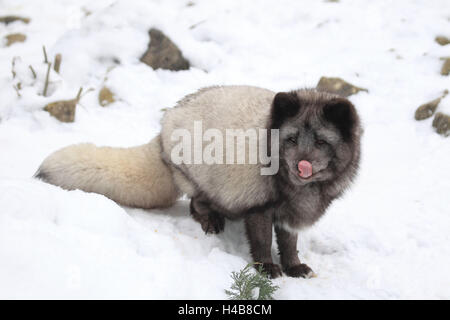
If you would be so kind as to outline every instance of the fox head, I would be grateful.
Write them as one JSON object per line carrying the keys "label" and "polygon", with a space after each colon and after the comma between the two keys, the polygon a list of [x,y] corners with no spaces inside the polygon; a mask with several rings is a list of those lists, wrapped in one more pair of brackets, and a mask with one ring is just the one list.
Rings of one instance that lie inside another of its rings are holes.
{"label": "fox head", "polygon": [[361,131],[359,118],[355,108],[350,101],[339,96],[313,90],[302,89],[290,92],[281,92],[276,94],[272,103],[270,128],[279,130],[279,147],[280,169],[278,174],[294,186],[306,185],[315,182],[324,182],[336,179],[347,174],[351,179],[356,172],[359,158],[359,147]]}

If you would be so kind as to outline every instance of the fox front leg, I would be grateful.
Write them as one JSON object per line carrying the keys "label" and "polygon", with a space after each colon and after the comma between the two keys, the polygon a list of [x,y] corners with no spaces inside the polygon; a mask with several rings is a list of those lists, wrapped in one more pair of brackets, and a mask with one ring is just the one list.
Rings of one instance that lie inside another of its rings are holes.
{"label": "fox front leg", "polygon": [[281,269],[279,265],[273,263],[271,252],[272,238],[272,225],[273,215],[272,210],[268,210],[263,213],[249,213],[245,218],[245,223],[247,235],[249,241],[251,252],[253,259],[256,263],[261,263],[265,272],[272,278],[276,278],[282,275]]}
{"label": "fox front leg", "polygon": [[278,246],[280,254],[280,258],[283,270],[288,276],[293,277],[297,277],[310,278],[315,275],[311,268],[305,264],[301,263],[298,256],[297,243],[298,235],[287,231],[279,226],[276,226],[275,229]]}

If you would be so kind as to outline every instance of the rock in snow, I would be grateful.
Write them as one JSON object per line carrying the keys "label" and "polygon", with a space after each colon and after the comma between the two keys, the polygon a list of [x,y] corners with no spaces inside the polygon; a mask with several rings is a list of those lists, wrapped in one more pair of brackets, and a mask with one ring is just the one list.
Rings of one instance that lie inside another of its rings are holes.
{"label": "rock in snow", "polygon": [[11,23],[16,21],[20,21],[26,23],[27,25],[30,21],[30,18],[23,17],[19,16],[15,16],[14,15],[10,16],[4,16],[0,17],[0,23],[3,23],[7,25]]}
{"label": "rock in snow", "polygon": [[418,107],[415,113],[415,119],[418,120],[423,120],[428,118],[432,116],[433,115],[442,99],[443,98],[448,94],[448,90],[445,90],[443,95],[442,96],[422,105]]}
{"label": "rock in snow", "polygon": [[21,33],[14,33],[5,36],[6,42],[6,46],[10,46],[15,43],[22,42],[24,42],[26,39],[26,35]]}
{"label": "rock in snow", "polygon": [[435,39],[435,40],[439,45],[444,46],[448,44],[450,44],[450,39],[444,36],[437,36]]}
{"label": "rock in snow", "polygon": [[320,91],[324,91],[340,95],[346,97],[357,93],[361,91],[368,92],[367,89],[357,87],[339,78],[333,78],[321,77],[316,87]]}
{"label": "rock in snow", "polygon": [[444,58],[444,62],[441,69],[441,75],[448,76],[450,73],[450,58]]}
{"label": "rock in snow", "polygon": [[441,98],[438,98],[433,100],[418,107],[415,113],[415,119],[418,120],[423,120],[428,118],[432,116],[441,100]]}
{"label": "rock in snow", "polygon": [[437,132],[440,134],[444,136],[448,136],[450,132],[450,116],[442,113],[438,112],[435,117],[432,124],[435,129],[436,127]]}
{"label": "rock in snow", "polygon": [[112,92],[109,88],[104,86],[100,91],[98,96],[99,104],[104,107],[114,102],[115,102],[114,94]]}
{"label": "rock in snow", "polygon": [[47,104],[44,108],[44,110],[48,112],[54,117],[58,119],[59,121],[64,122],[74,122],[75,118],[75,112],[78,101],[77,99],[73,99],[69,100],[66,100],[58,101]]}
{"label": "rock in snow", "polygon": [[181,70],[185,70],[189,69],[190,65],[188,61],[184,58],[181,51],[162,31],[153,28],[149,32],[150,38],[150,42],[147,50],[141,59],[141,61],[150,66],[154,69],[166,69],[176,71]]}

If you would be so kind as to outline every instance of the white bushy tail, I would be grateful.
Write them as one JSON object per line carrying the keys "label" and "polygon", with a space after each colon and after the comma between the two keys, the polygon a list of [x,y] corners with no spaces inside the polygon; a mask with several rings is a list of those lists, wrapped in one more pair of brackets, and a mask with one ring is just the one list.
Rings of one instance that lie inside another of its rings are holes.
{"label": "white bushy tail", "polygon": [[175,184],[170,170],[161,159],[160,137],[158,136],[149,143],[138,147],[126,148],[97,147],[92,144],[80,144],[69,146],[55,152],[46,158],[36,173],[35,177],[68,190],[79,189],[88,192],[100,193],[122,205],[143,208],[154,208],[171,206],[179,196],[179,192]]}

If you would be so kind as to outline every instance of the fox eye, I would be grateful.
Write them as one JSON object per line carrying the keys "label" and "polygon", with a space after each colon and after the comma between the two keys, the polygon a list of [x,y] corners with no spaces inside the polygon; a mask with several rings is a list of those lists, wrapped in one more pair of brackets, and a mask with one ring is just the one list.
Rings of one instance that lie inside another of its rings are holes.
{"label": "fox eye", "polygon": [[321,146],[326,144],[326,141],[322,140],[323,139],[319,139],[317,140],[316,141],[316,145],[317,145]]}
{"label": "fox eye", "polygon": [[297,144],[297,137],[293,136],[291,137],[290,138],[289,136],[288,141],[293,144]]}

